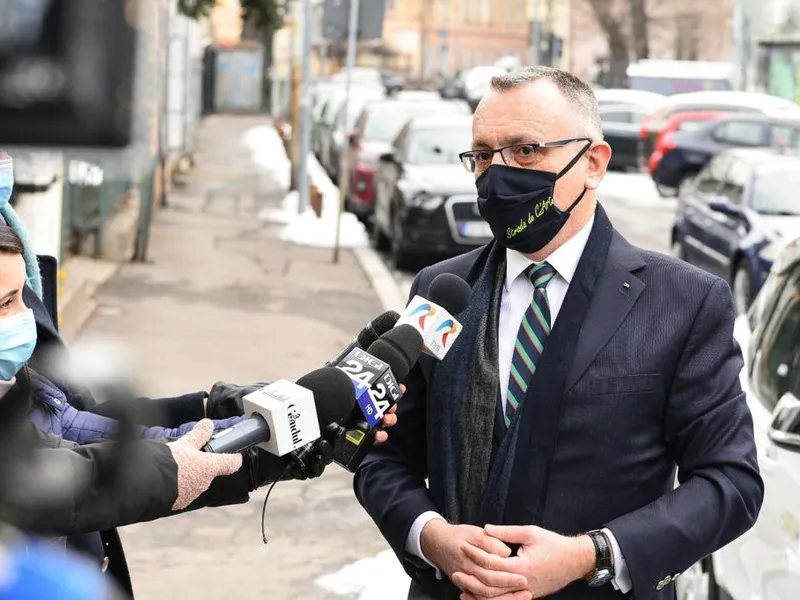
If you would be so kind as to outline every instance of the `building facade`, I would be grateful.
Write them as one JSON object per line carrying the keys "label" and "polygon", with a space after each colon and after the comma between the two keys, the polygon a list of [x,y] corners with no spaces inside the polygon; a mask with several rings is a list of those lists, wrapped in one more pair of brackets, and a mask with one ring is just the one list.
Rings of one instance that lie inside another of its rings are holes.
{"label": "building facade", "polygon": [[529,31],[527,20],[528,0],[388,0],[383,35],[384,44],[404,59],[396,59],[397,64],[406,66],[406,75],[430,82],[441,76],[451,76],[460,70],[474,66],[491,64],[504,56],[515,56],[525,63],[527,59]]}

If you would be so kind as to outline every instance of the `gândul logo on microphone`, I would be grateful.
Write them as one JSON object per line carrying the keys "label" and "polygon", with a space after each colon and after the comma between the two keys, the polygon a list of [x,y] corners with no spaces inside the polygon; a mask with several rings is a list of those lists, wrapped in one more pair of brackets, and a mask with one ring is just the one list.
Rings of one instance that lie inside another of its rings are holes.
{"label": "g\u00e2ndul logo on microphone", "polygon": [[297,423],[300,418],[300,414],[293,403],[287,407],[287,414],[289,422],[289,427],[292,441],[295,446],[299,446],[301,443],[301,433]]}

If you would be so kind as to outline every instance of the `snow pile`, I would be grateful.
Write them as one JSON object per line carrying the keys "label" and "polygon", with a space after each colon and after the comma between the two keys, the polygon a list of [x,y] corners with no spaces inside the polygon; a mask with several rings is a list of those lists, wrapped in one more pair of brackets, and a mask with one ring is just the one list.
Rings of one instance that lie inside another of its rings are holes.
{"label": "snow pile", "polygon": [[[264,222],[284,224],[280,238],[297,244],[332,248],[335,243],[337,220],[340,198],[338,187],[332,182],[314,156],[310,154],[308,164],[309,178],[322,195],[321,217],[317,217],[310,205],[301,214],[299,210],[299,195],[297,191],[288,192],[279,209],[267,208],[259,213],[259,219]],[[291,177],[291,165],[277,131],[272,126],[259,126],[251,129],[244,134],[244,142],[252,152],[254,162],[264,169],[276,172],[279,176],[279,181],[282,188],[288,190]],[[340,247],[365,246],[368,242],[366,231],[362,223],[351,213],[343,212],[341,216],[339,239]]]}
{"label": "snow pile", "polygon": [[[316,585],[328,592],[338,595],[356,597],[360,600],[403,600],[407,598],[410,581],[392,551],[387,550],[374,557],[362,559],[344,567],[337,572],[320,577],[315,581]],[[374,577],[376,572],[382,575],[378,578]]]}

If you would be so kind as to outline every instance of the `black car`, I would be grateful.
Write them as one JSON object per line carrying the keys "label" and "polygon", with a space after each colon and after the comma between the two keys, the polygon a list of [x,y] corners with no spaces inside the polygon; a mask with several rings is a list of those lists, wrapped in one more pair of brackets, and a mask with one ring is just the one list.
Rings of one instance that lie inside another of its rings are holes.
{"label": "black car", "polygon": [[450,117],[414,117],[400,131],[389,151],[380,156],[375,186],[374,222],[372,231],[373,245],[380,250],[390,250],[396,268],[405,268],[417,261],[426,261],[459,254],[486,243],[491,239],[491,230],[478,213],[476,189],[473,176],[464,169],[458,155],[471,147],[472,118],[468,116]]}
{"label": "black car", "polygon": [[737,312],[744,313],[763,283],[777,254],[788,239],[792,239],[800,235],[800,204],[797,200],[797,191],[800,187],[800,156],[779,154],[763,149],[737,149],[724,152],[713,159],[681,194],[672,233],[673,254],[723,278],[731,284]]}
{"label": "black car", "polygon": [[639,164],[638,151],[640,136],[640,123],[651,110],[650,105],[627,103],[623,104],[613,104],[600,106],[600,114],[603,126],[604,139],[612,147],[612,156],[608,167],[617,170],[637,169]]}
{"label": "black car", "polygon": [[668,188],[678,188],[683,181],[699,172],[715,156],[724,150],[740,147],[757,147],[800,148],[800,119],[785,119],[773,118],[761,115],[736,114],[708,122],[693,130],[673,133],[666,137],[661,144],[662,155],[652,175],[655,184]]}

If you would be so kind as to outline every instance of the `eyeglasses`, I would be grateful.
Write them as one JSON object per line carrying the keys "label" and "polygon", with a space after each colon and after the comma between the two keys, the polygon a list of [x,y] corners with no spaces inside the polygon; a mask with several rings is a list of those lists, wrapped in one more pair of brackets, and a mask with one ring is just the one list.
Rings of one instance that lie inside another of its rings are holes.
{"label": "eyeglasses", "polygon": [[467,172],[473,173],[477,170],[483,170],[491,164],[495,153],[500,153],[504,163],[508,165],[513,159],[513,163],[521,167],[531,166],[537,159],[541,148],[563,147],[572,143],[584,141],[591,142],[589,137],[580,137],[548,142],[525,144],[517,144],[495,149],[483,149],[464,152],[458,155]]}

